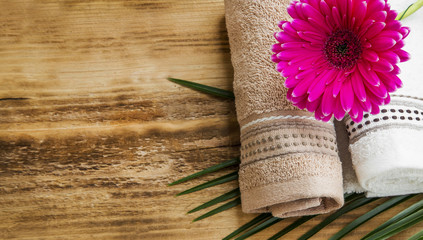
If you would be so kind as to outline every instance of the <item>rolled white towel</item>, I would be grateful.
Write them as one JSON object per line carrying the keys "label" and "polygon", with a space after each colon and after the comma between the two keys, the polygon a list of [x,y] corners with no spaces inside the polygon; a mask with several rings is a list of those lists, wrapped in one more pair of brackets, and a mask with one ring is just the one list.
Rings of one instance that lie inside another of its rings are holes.
{"label": "rolled white towel", "polygon": [[350,150],[354,152],[353,163],[358,178],[361,185],[367,192],[367,197],[381,196],[379,197],[423,192],[423,163],[422,159],[423,153],[423,148],[420,140],[423,135],[422,130],[396,128],[398,129],[392,129],[373,132],[350,146]]}

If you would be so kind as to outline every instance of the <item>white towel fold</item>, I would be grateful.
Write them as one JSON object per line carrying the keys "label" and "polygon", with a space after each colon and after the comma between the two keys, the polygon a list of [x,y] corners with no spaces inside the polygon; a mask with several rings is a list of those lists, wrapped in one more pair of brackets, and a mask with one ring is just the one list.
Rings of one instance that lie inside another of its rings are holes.
{"label": "white towel fold", "polygon": [[[405,194],[423,192],[423,84],[422,80],[423,70],[423,49],[422,45],[423,39],[423,11],[420,10],[401,22],[406,26],[410,26],[411,31],[406,40],[405,50],[411,54],[411,60],[399,65],[402,71],[399,76],[403,82],[404,87],[391,95],[391,103],[386,106],[382,106],[380,114],[374,115],[366,114],[360,123],[353,123],[349,117],[344,120],[350,137],[350,149],[353,164],[359,183],[367,192],[368,197],[400,195]],[[401,11],[415,1],[391,0],[392,8]]]}
{"label": "white towel fold", "polygon": [[423,192],[423,160],[422,162],[423,150],[422,144],[419,140],[423,135],[423,130],[407,129],[398,128],[388,130],[376,131],[361,139],[349,147],[354,154],[353,162],[359,181],[362,187],[367,190],[367,197],[396,195]]}

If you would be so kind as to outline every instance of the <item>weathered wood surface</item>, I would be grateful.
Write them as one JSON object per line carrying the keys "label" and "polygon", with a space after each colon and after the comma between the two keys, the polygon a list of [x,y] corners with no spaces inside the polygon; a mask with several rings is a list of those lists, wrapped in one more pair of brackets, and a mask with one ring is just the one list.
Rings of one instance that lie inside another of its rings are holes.
{"label": "weathered wood surface", "polygon": [[[185,196],[173,197],[176,193],[196,183],[189,183],[167,188],[168,183],[183,176],[238,155],[239,136],[233,102],[204,95],[168,82],[165,77],[171,76],[231,90],[232,73],[227,35],[225,27],[223,0],[177,0],[143,1],[125,0],[105,1],[0,1],[0,239],[219,239],[253,217],[242,213],[239,207],[196,223],[189,222],[200,213],[187,216],[185,212],[198,204],[235,187],[235,182]],[[354,231],[347,239],[356,239],[411,203],[412,201],[387,212]],[[317,235],[314,239],[325,239],[368,208],[364,207],[345,216]],[[280,223],[251,239],[265,239],[293,220]],[[323,218],[319,217],[288,235],[289,240],[295,238]],[[421,224],[401,234],[399,240],[411,235],[423,226]]]}

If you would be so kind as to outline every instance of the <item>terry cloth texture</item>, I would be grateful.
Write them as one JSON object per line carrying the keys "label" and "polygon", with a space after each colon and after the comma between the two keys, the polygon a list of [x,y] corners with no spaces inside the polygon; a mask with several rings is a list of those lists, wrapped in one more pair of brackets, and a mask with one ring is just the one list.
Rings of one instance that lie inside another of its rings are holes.
{"label": "terry cloth texture", "polygon": [[[423,38],[423,29],[420,25],[423,21],[423,14],[420,10],[402,21],[405,26],[409,26],[411,31],[406,40],[405,48],[411,55],[411,59],[407,62],[399,64],[402,72],[399,76],[403,82],[404,87],[393,94],[389,105],[381,107],[381,112],[376,115],[365,114],[363,120],[359,123],[352,122],[350,118],[344,119],[350,140],[350,148],[353,164],[360,184],[367,192],[367,197],[380,196],[388,196],[423,192],[423,148],[421,142],[423,134],[423,85],[421,81],[421,68],[423,64],[423,49],[421,45]],[[415,1],[393,0],[391,4],[393,9],[402,10]]]}
{"label": "terry cloth texture", "polygon": [[340,208],[343,204],[342,169],[337,150],[335,129],[332,122],[326,123],[315,120],[311,113],[299,110],[290,103],[286,98],[287,89],[283,88],[283,79],[275,69],[275,64],[270,60],[272,44],[276,42],[272,34],[278,31],[277,23],[288,18],[286,10],[289,0],[225,0],[226,20],[230,43],[232,62],[234,69],[234,90],[236,102],[237,117],[241,128],[241,163],[239,173],[239,179],[243,211],[249,213],[271,212],[274,216],[283,217],[319,214],[329,212]]}

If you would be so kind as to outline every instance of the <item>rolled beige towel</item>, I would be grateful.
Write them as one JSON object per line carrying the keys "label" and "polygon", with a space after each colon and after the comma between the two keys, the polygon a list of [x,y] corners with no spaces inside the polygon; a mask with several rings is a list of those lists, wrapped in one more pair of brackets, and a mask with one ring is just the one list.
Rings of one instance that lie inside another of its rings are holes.
{"label": "rolled beige towel", "polygon": [[282,217],[321,214],[340,208],[343,204],[342,171],[337,151],[335,130],[332,122],[327,123],[315,120],[312,114],[298,109],[291,104],[286,98],[287,89],[283,85],[284,80],[275,69],[275,65],[270,59],[271,53],[271,47],[276,41],[272,35],[278,31],[277,24],[283,20],[287,20],[289,16],[286,11],[289,0],[225,0],[226,16],[226,23],[229,35],[232,61],[235,73],[234,80],[234,90],[236,98],[236,107],[238,120],[241,128],[241,163],[239,173],[239,179],[243,211],[249,213],[272,212],[273,216]]}

